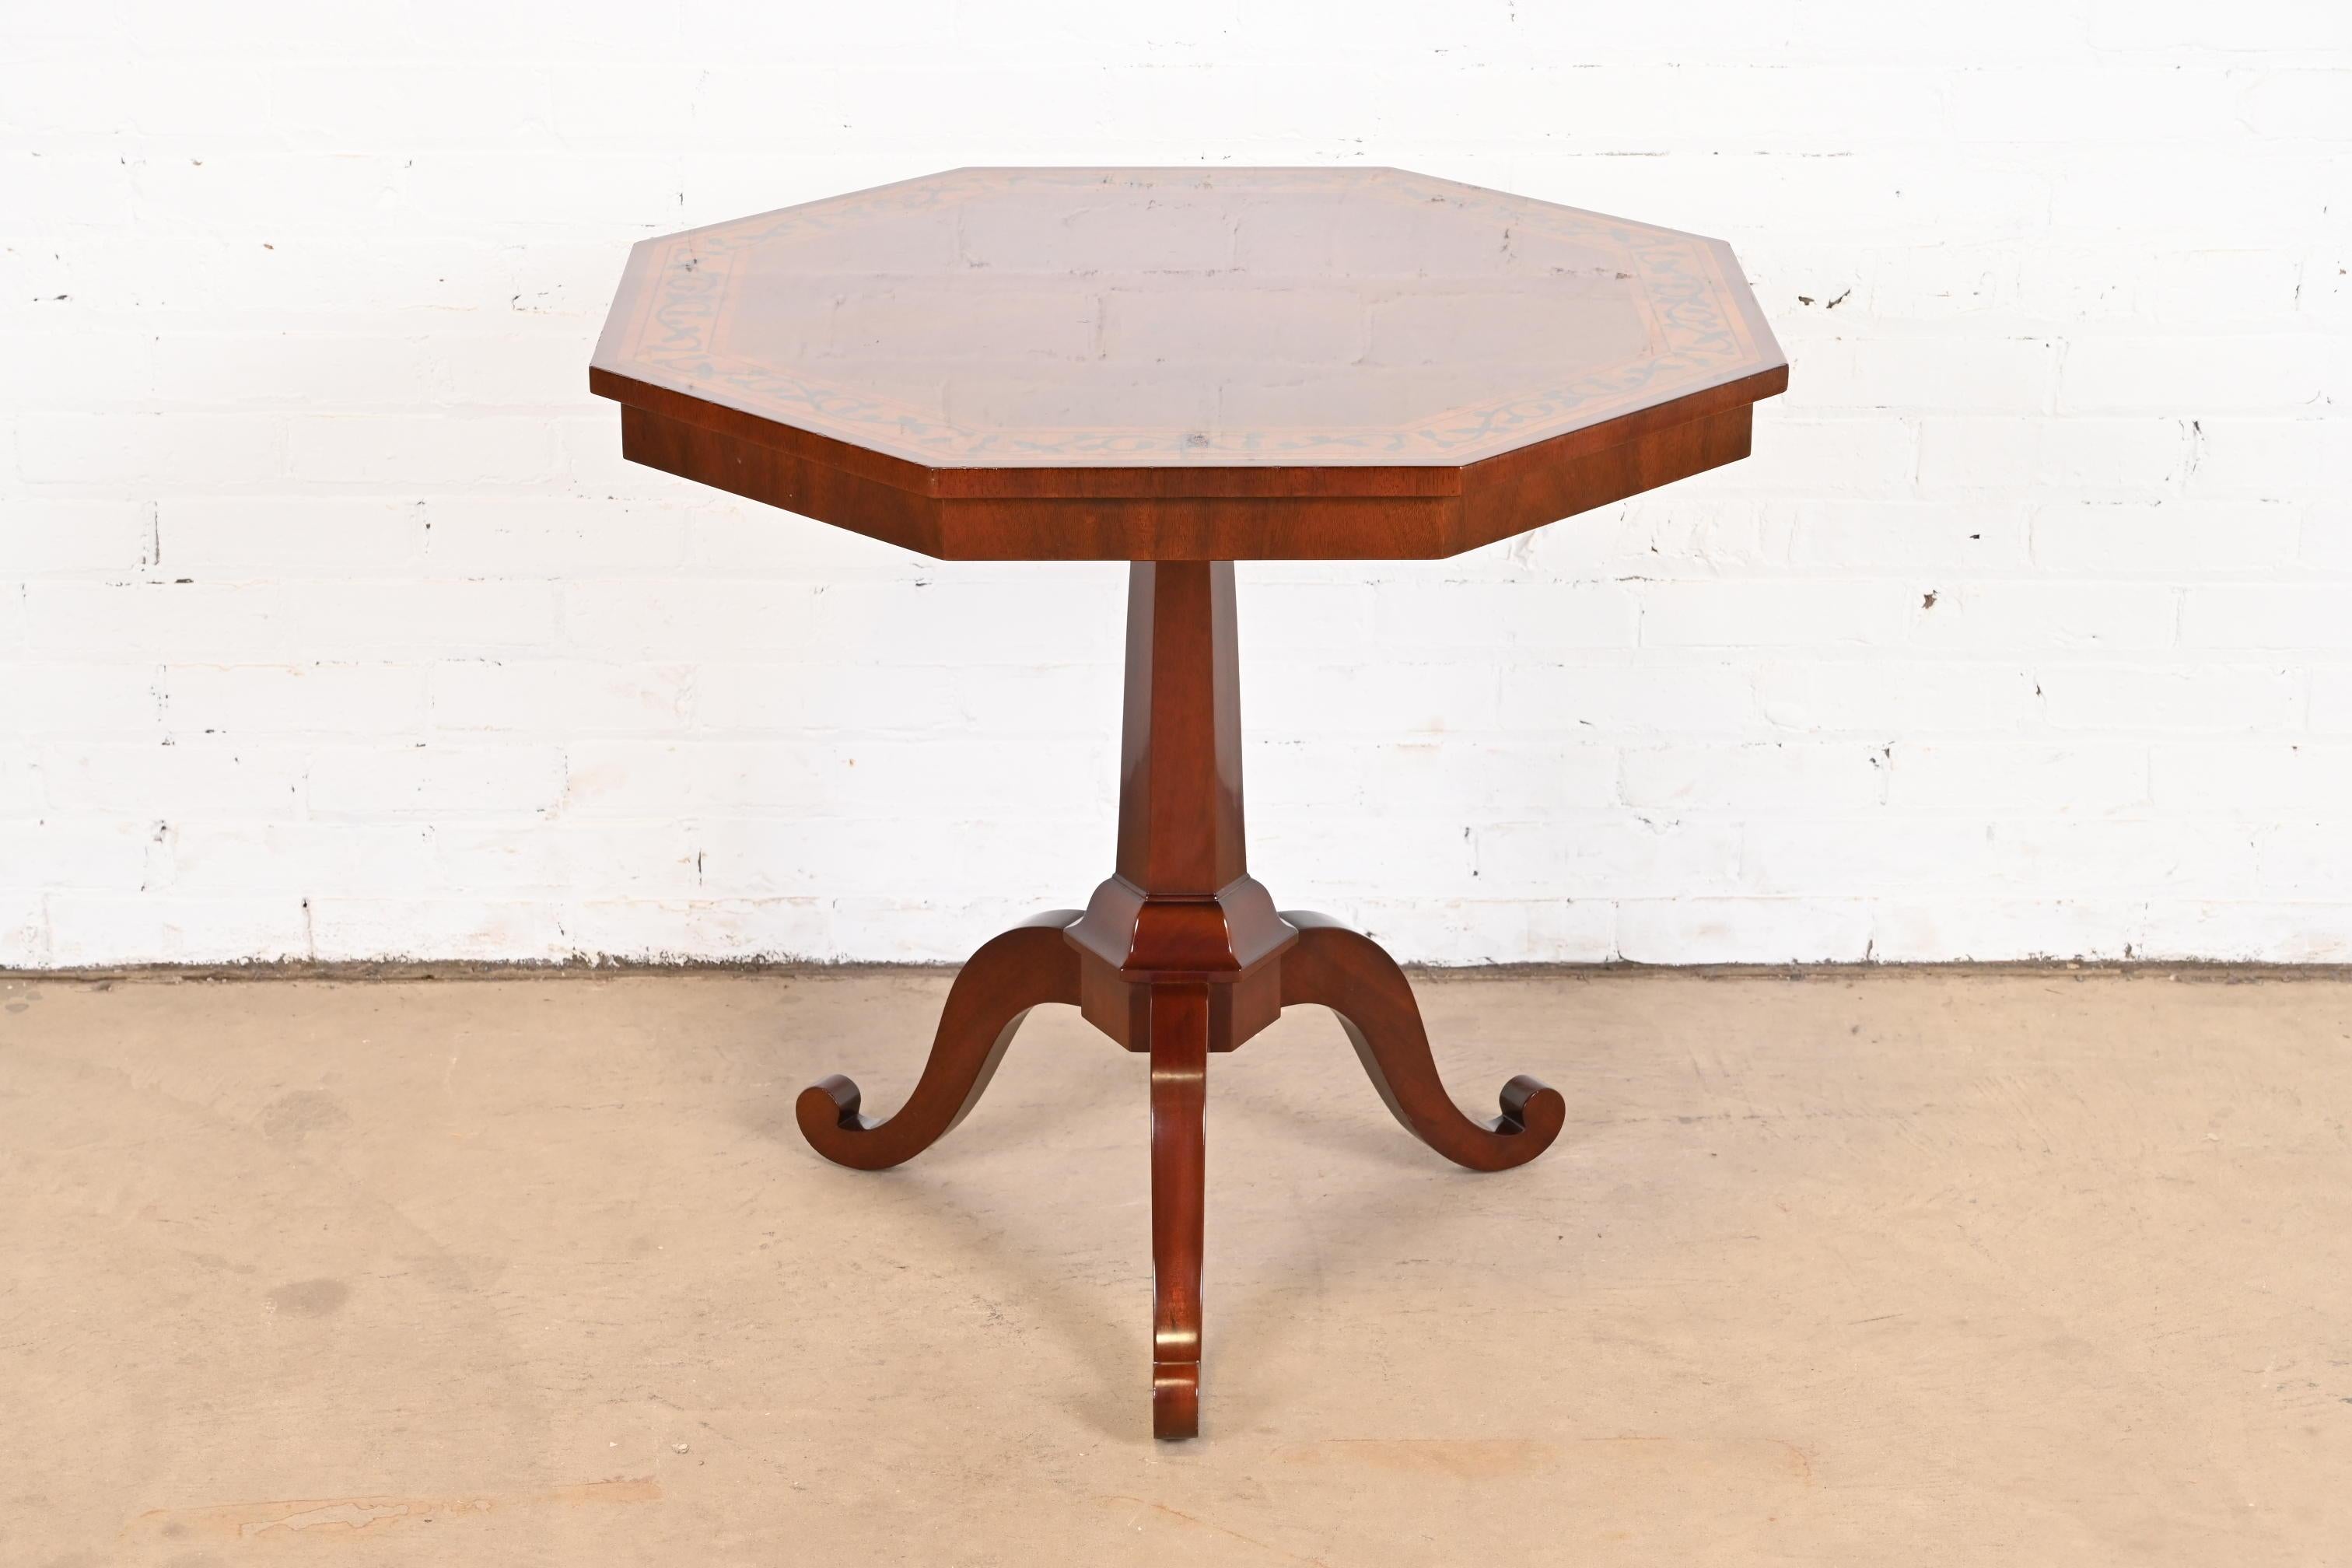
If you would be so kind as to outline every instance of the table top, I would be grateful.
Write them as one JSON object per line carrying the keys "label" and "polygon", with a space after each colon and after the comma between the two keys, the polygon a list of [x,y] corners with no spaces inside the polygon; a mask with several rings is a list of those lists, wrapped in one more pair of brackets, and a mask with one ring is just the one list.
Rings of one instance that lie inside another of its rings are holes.
{"label": "table top", "polygon": [[[1748,405],[1784,386],[1787,364],[1728,247],[1719,241],[1394,169],[963,169],[648,240],[635,247],[592,363],[592,388],[630,406],[631,457],[802,510],[849,479],[944,502],[1095,501],[1075,541],[1045,533],[1038,517],[992,544],[929,519],[826,518],[942,554],[1160,556],[1171,549],[1255,544],[1250,554],[1443,554],[1561,500],[1587,500],[1588,483],[1447,530],[1322,512],[1316,538],[1301,500],[1458,500],[1481,485],[1467,470],[1521,454],[1508,478],[1589,459],[1679,429],[1684,456],[1702,468],[1744,454]],[[1177,499],[1260,503],[1256,535],[1167,528]],[[1696,469],[1664,452],[1617,451],[1634,489]]]}

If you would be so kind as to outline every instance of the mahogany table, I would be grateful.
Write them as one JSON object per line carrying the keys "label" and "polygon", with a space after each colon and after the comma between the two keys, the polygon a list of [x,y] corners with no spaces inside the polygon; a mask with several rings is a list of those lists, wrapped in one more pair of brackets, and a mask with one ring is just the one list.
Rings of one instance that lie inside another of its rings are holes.
{"label": "mahogany table", "polygon": [[929,1147],[971,1110],[1030,1007],[1065,1003],[1150,1065],[1154,1433],[1194,1436],[1200,1394],[1205,1064],[1301,1004],[1331,1008],[1391,1112],[1439,1154],[1478,1172],[1517,1166],[1544,1151],[1564,1124],[1562,1096],[1532,1077],[1513,1077],[1492,1120],[1464,1115],[1443,1087],[1406,976],[1373,942],[1319,914],[1280,911],[1245,867],[1234,570],[1236,559],[1445,557],[1747,456],[1753,403],[1785,388],[1787,365],[1728,248],[1719,241],[1390,169],[971,170],[952,172],[641,242],[634,250],[591,367],[591,390],[620,402],[626,458],[944,559],[1130,561],[1117,860],[1085,910],[1048,912],[983,944],[953,982],[920,1079],[895,1116],[871,1121],[852,1079],[829,1076],[799,1096],[798,1125],[820,1154],[860,1170],[894,1166]]}

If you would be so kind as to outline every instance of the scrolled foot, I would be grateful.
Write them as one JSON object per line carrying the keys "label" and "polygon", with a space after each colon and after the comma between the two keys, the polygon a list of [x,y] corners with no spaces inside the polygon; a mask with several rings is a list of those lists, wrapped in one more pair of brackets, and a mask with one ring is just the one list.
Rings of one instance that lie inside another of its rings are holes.
{"label": "scrolled foot", "polygon": [[1204,1136],[1205,1076],[1212,1014],[1205,984],[1154,986],[1150,1004],[1152,1242],[1154,1283],[1152,1412],[1154,1436],[1163,1439],[1190,1438],[1197,1433],[1202,1347],[1205,1143]]}
{"label": "scrolled foot", "polygon": [[796,1121],[812,1143],[834,1131],[867,1131],[873,1127],[859,1115],[862,1100],[861,1091],[854,1080],[843,1075],[834,1073],[803,1089],[795,1101]]}
{"label": "scrolled foot", "polygon": [[795,1120],[808,1143],[827,1159],[850,1168],[877,1170],[894,1166],[920,1152],[960,1122],[982,1094],[1028,1009],[1042,1003],[1078,1004],[1078,957],[1062,933],[1080,911],[1061,910],[1000,934],[977,951],[959,973],[943,1008],[931,1051],[915,1089],[897,1114],[877,1122],[861,1116],[862,1092],[851,1078],[832,1074],[802,1091],[795,1103]]}
{"label": "scrolled foot", "polygon": [[1154,1437],[1160,1440],[1192,1439],[1198,1435],[1200,1365],[1197,1362],[1159,1363],[1154,1363],[1152,1410]]}
{"label": "scrolled foot", "polygon": [[1537,1140],[1538,1151],[1552,1142],[1565,1125],[1565,1100],[1559,1091],[1531,1076],[1523,1074],[1509,1079],[1499,1095],[1500,1119],[1488,1125],[1489,1130],[1508,1136],[1529,1136]]}
{"label": "scrolled foot", "polygon": [[1298,929],[1299,940],[1281,956],[1282,1005],[1321,1005],[1337,1014],[1375,1089],[1398,1121],[1445,1158],[1472,1170],[1496,1171],[1526,1163],[1549,1147],[1565,1125],[1565,1100],[1558,1091],[1525,1074],[1512,1078],[1501,1090],[1498,1118],[1482,1122],[1465,1114],[1448,1096],[1436,1068],[1408,980],[1389,955],[1368,938],[1319,913],[1289,910],[1282,918]]}

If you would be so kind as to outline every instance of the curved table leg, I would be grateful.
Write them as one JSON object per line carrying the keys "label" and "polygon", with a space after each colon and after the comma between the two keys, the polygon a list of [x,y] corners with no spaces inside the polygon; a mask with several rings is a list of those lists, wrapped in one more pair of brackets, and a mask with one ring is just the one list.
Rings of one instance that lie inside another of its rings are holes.
{"label": "curved table leg", "polygon": [[1063,932],[1083,911],[1057,910],[1002,933],[973,952],[954,980],[919,1082],[901,1110],[885,1121],[872,1121],[860,1115],[861,1093],[854,1080],[836,1073],[803,1090],[796,1102],[796,1121],[808,1142],[827,1160],[856,1169],[876,1170],[895,1166],[926,1149],[961,1121],[982,1094],[1028,1009],[1042,1003],[1079,1003],[1078,955]]}
{"label": "curved table leg", "polygon": [[1152,1236],[1154,1273],[1153,1373],[1153,1429],[1156,1439],[1182,1439],[1197,1436],[1202,1341],[1202,1280],[1203,1247],[1205,1068],[1212,1022],[1206,984],[1152,985],[1150,1003]]}
{"label": "curved table leg", "polygon": [[1528,1075],[1514,1076],[1500,1091],[1500,1117],[1482,1123],[1462,1113],[1447,1093],[1436,1068],[1422,1020],[1406,978],[1392,959],[1370,939],[1319,913],[1289,910],[1281,917],[1298,930],[1298,941],[1281,955],[1281,1005],[1321,1005],[1337,1013],[1373,1084],[1396,1120],[1441,1155],[1478,1172],[1507,1169],[1529,1162],[1550,1145],[1565,1124],[1565,1102],[1559,1092]]}

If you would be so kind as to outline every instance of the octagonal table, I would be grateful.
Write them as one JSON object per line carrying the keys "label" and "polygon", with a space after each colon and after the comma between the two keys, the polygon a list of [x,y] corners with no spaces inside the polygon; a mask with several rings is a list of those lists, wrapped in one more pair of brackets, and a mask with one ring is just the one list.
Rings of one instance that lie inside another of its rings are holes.
{"label": "octagonal table", "polygon": [[1474,1121],[1444,1091],[1406,976],[1373,942],[1319,914],[1280,911],[1245,867],[1234,570],[1236,559],[1444,557],[1742,458],[1749,451],[1752,404],[1786,387],[1787,365],[1729,250],[1720,241],[1398,171],[1373,169],[967,169],[644,241],[635,247],[591,368],[591,390],[619,402],[627,458],[943,559],[1129,561],[1131,568],[1116,868],[1083,910],[1048,912],[985,943],[957,974],[919,1082],[896,1115],[871,1121],[851,1079],[830,1076],[800,1095],[798,1125],[820,1154],[861,1170],[891,1167],[927,1148],[971,1110],[1029,1008],[1062,1002],[1150,1063],[1154,1308],[1152,1409],[1159,1437],[1194,1436],[1199,1415],[1205,1063],[1301,1004],[1335,1011],[1388,1109],[1440,1155],[1479,1172],[1517,1166],[1544,1151],[1564,1124],[1562,1096],[1525,1075],[1503,1086],[1498,1116]]}

